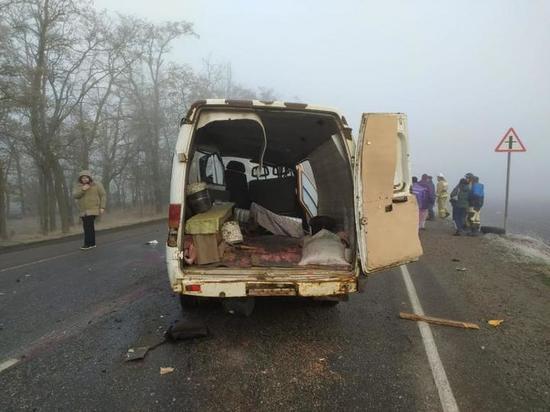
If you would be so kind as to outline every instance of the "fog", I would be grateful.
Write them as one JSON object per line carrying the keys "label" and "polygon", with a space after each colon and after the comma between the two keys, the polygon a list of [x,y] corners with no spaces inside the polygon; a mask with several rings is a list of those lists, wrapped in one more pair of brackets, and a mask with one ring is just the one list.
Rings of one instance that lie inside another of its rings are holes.
{"label": "fog", "polygon": [[265,2],[236,0],[184,1],[96,0],[96,7],[148,18],[154,21],[183,20],[192,22],[199,38],[186,38],[176,43],[172,51],[173,58],[199,67],[203,58],[231,63],[235,80],[249,87],[263,86],[273,88],[279,99],[312,103],[340,108],[356,131],[362,112],[404,112],[408,114],[414,174],[444,172],[452,185],[466,172],[476,173],[485,184],[488,201],[494,204],[504,197],[506,155],[494,152],[495,146],[509,127],[514,127],[529,151],[512,155],[511,199],[550,202],[550,191],[541,190],[541,181],[550,176],[550,167],[547,158],[550,147],[550,2],[546,1],[403,1],[288,1]]}

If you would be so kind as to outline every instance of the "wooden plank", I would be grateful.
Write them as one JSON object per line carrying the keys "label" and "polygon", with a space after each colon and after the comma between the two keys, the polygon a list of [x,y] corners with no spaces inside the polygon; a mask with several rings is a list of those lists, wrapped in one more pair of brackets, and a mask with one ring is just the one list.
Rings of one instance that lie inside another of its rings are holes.
{"label": "wooden plank", "polygon": [[434,324],[459,328],[470,329],[481,329],[478,325],[474,323],[458,321],[440,318],[433,317],[411,313],[404,312],[400,312],[399,315],[400,318],[409,320],[418,321],[423,321]]}

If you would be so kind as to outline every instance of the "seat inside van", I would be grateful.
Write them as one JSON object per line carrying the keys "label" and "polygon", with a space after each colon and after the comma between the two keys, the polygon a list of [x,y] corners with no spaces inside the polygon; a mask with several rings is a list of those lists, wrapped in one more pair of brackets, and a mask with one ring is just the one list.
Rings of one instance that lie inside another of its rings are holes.
{"label": "seat inside van", "polygon": [[[213,174],[191,170],[197,165],[208,166],[208,161],[198,159],[211,155],[213,160],[221,164],[210,166],[224,171],[215,173],[219,181],[213,182],[227,191],[234,208],[230,220],[238,222],[243,236],[242,242],[221,247],[217,260],[203,265],[219,267],[286,267],[298,265],[303,258],[304,246],[312,236],[310,222],[311,218],[318,216],[329,218],[335,224],[329,229],[341,239],[346,248],[347,260],[351,265],[356,248],[354,218],[353,183],[351,166],[345,140],[336,117],[330,113],[294,110],[271,110],[267,109],[233,110],[226,108],[202,110],[192,139],[186,184],[197,183],[204,176]],[[299,228],[299,234],[290,236],[284,230],[280,232],[267,225],[262,226],[251,217],[260,209],[267,219],[283,225],[287,222]],[[216,238],[220,241],[221,235],[217,233]],[[213,239],[210,248],[216,245]],[[193,218],[188,212],[186,218]]]}

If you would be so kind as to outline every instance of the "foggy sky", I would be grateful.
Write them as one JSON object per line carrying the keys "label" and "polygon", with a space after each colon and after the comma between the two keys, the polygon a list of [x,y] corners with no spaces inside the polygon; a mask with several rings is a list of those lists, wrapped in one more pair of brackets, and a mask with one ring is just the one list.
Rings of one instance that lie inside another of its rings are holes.
{"label": "foggy sky", "polygon": [[509,127],[514,127],[528,149],[528,153],[512,155],[512,199],[544,199],[549,206],[550,194],[546,182],[550,173],[550,1],[539,0],[381,1],[330,1],[178,0],[96,0],[96,7],[131,14],[157,21],[180,19],[193,22],[200,39],[187,38],[174,43],[173,58],[200,68],[202,59],[209,56],[215,61],[231,62],[235,80],[249,87],[263,86],[273,88],[281,100],[299,101],[335,107],[342,111],[356,131],[362,112],[404,112],[408,114],[414,173],[446,174],[452,186],[466,172],[477,173],[485,184],[487,197],[495,201],[504,195],[506,155],[495,153],[494,148]]}

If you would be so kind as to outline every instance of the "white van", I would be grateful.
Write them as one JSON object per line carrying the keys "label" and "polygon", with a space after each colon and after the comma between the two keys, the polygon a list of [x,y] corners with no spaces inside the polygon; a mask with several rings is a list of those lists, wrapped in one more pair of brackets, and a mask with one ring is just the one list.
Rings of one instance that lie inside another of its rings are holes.
{"label": "white van", "polygon": [[[183,306],[195,303],[197,297],[240,298],[263,296],[300,296],[341,300],[357,290],[360,276],[417,260],[422,253],[418,232],[418,210],[415,197],[410,194],[410,172],[406,115],[398,113],[364,113],[355,142],[345,118],[337,110],[305,104],[273,101],[209,99],[195,102],[182,120],[173,162],[169,214],[169,230],[166,253],[168,274],[172,290],[180,295]],[[208,251],[203,244],[200,253],[218,255],[208,263],[190,262],[185,255],[194,238],[186,231],[195,220],[186,200],[186,187],[197,182],[206,182],[211,198],[222,207],[231,206],[229,219],[242,222],[244,241],[239,245],[220,247],[223,243],[219,234],[209,236],[214,242]],[[300,264],[305,240],[299,236],[285,236],[257,225],[250,231],[245,226],[254,207],[291,222],[300,222],[302,234],[310,239],[312,217],[321,216],[331,224],[330,231],[337,233],[345,244],[346,265]]]}

